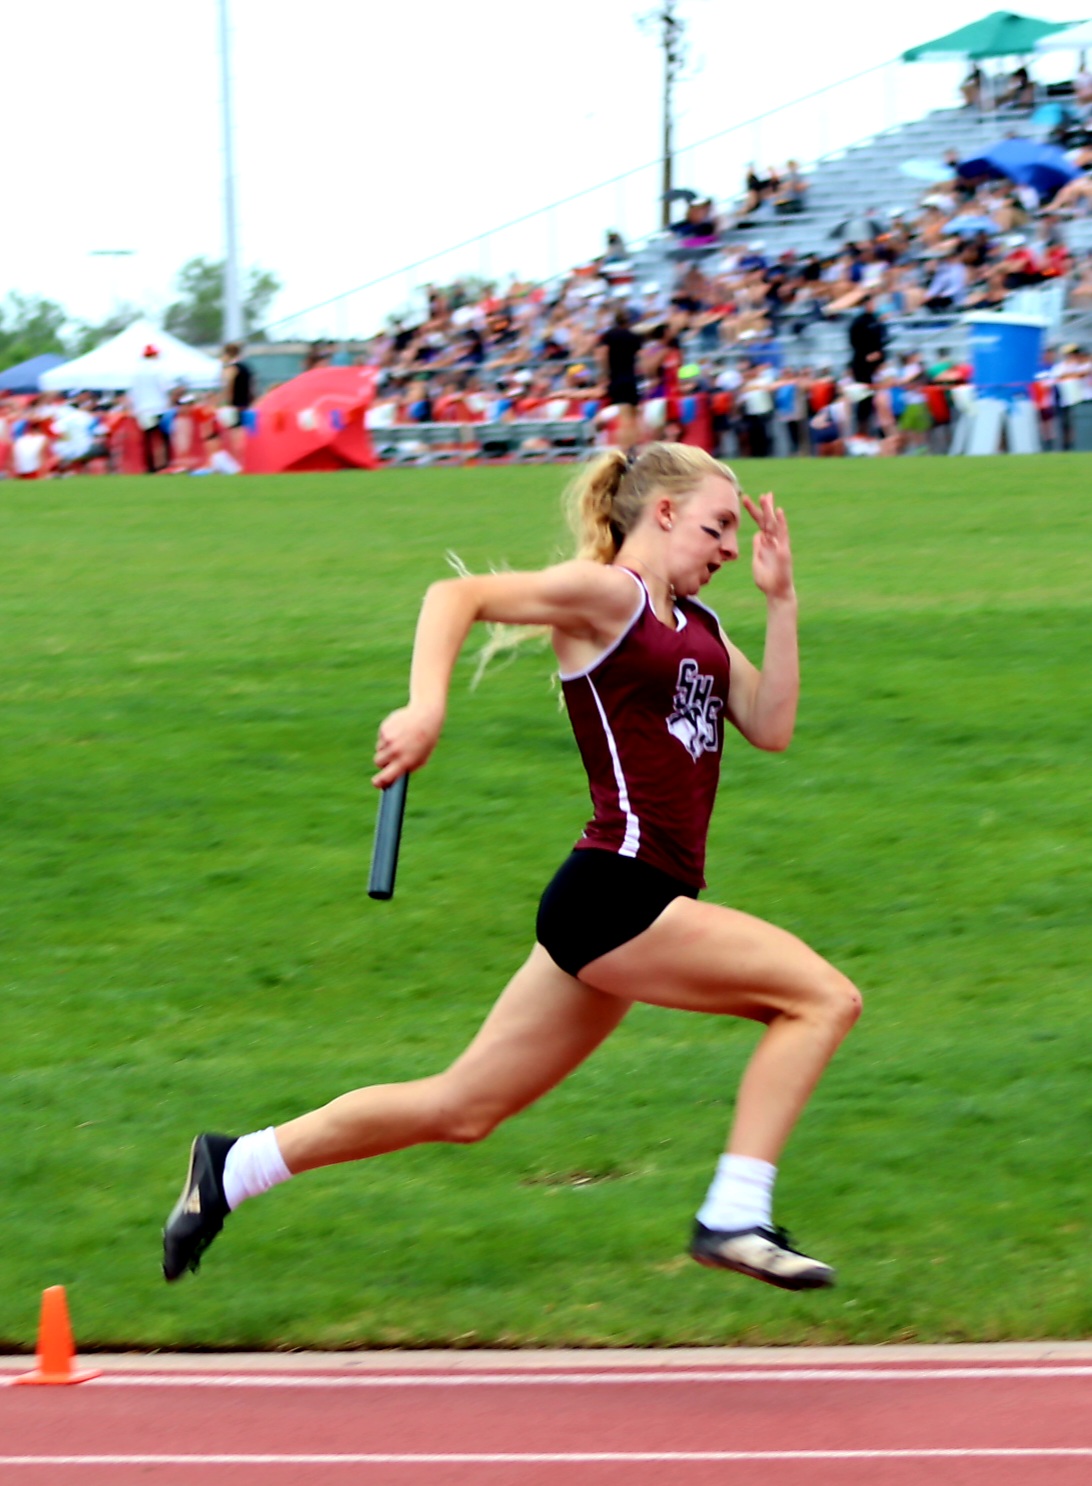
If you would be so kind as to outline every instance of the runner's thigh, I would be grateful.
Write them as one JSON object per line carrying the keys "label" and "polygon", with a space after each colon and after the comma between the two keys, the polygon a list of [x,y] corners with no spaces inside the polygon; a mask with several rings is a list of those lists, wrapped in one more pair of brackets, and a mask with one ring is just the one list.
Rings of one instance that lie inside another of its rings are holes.
{"label": "runner's thigh", "polygon": [[467,1101],[500,1119],[520,1111],[560,1082],[594,1050],[623,1019],[632,1001],[585,985],[556,966],[544,949],[537,944],[526,962],[508,984],[470,1045],[440,1078],[461,1103]]}
{"label": "runner's thigh", "polygon": [[650,927],[630,941],[591,962],[579,973],[584,983],[609,994],[624,994],[633,1000],[679,1009],[743,1016],[766,1022],[778,1012],[798,1015],[831,1009],[832,1003],[848,1002],[847,1013],[860,1002],[851,982],[796,936],[741,911],[681,897],[673,900]]}

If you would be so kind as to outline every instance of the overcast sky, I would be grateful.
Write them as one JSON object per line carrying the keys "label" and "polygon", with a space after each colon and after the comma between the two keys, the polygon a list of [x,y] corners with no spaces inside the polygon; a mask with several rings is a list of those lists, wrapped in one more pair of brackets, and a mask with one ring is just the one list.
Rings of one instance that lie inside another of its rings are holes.
{"label": "overcast sky", "polygon": [[[596,253],[609,226],[636,237],[655,224],[661,106],[661,55],[656,34],[638,22],[656,0],[555,0],[528,9],[496,0],[371,4],[363,0],[311,0],[288,7],[259,0],[230,0],[240,247],[243,263],[273,270],[285,285],[270,313],[284,318],[614,176],[632,175],[520,229],[396,278],[379,289],[299,319],[291,327],[309,334],[367,334],[419,284],[471,272],[543,276]],[[55,298],[77,319],[102,319],[118,299],[136,302],[155,315],[171,300],[171,280],[185,259],[223,256],[217,1],[54,0],[46,7],[8,7],[3,24],[5,75],[1,107],[9,146],[8,207],[0,240],[0,288]],[[895,58],[906,48],[985,15],[988,0],[918,0],[911,6],[780,4],[740,6],[721,0],[680,0],[691,61],[677,94],[677,147],[736,130],[679,158],[675,181],[722,199],[735,195],[747,160],[781,164],[790,153],[804,160],[954,99],[962,68],[951,63],[898,66],[757,125],[746,122],[822,87]],[[1090,0],[1060,0],[1026,12],[1057,21],[1084,19]],[[1074,59],[1061,53],[1032,69],[1041,78],[1070,75]],[[131,257],[97,256],[121,248]]]}

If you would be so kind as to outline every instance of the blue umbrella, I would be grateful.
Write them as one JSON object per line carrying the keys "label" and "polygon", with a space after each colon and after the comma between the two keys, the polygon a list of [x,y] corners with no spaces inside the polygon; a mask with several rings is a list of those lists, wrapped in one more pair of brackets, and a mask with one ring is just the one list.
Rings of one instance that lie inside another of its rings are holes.
{"label": "blue umbrella", "polygon": [[981,154],[961,161],[958,167],[959,176],[971,179],[983,176],[1008,178],[1021,185],[1032,186],[1043,200],[1048,200],[1065,184],[1079,176],[1082,172],[1071,163],[1062,149],[1057,146],[1017,138],[999,141]]}
{"label": "blue umbrella", "polygon": [[959,235],[972,235],[980,233],[991,235],[998,235],[999,229],[995,222],[987,216],[977,216],[956,217],[948,223],[947,231]]}

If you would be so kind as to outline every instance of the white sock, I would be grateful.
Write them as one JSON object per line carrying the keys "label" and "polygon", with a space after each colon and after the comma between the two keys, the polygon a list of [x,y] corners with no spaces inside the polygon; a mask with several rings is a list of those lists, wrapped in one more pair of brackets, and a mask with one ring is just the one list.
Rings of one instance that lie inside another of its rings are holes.
{"label": "white sock", "polygon": [[777,1168],[766,1161],[746,1156],[726,1154],[720,1157],[716,1173],[697,1218],[707,1228],[723,1232],[772,1225],[772,1194]]}
{"label": "white sock", "polygon": [[273,1126],[262,1130],[243,1136],[228,1150],[223,1175],[224,1195],[230,1210],[234,1210],[245,1199],[262,1193],[289,1178],[292,1174],[285,1164],[277,1143]]}

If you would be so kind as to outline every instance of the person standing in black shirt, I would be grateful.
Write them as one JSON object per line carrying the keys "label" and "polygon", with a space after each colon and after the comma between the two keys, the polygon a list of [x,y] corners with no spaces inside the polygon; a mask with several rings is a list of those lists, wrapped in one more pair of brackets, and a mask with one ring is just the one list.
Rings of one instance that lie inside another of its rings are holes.
{"label": "person standing in black shirt", "polygon": [[633,449],[639,441],[638,407],[640,402],[636,363],[642,344],[642,337],[630,328],[627,310],[620,308],[615,312],[612,326],[599,338],[599,359],[607,374],[606,404],[618,406],[617,445],[627,451]]}
{"label": "person standing in black shirt", "polygon": [[242,347],[237,343],[227,343],[222,352],[223,365],[221,406],[219,418],[230,453],[240,464],[244,464],[246,433],[243,415],[253,403],[252,373],[246,362],[241,359]]}
{"label": "person standing in black shirt", "polygon": [[[888,336],[886,328],[875,312],[873,299],[869,296],[863,300],[861,310],[849,324],[849,338],[851,357],[850,371],[855,381],[871,389],[874,377],[882,363]],[[873,401],[870,393],[858,403],[856,408],[857,432],[866,433],[871,426]]]}

